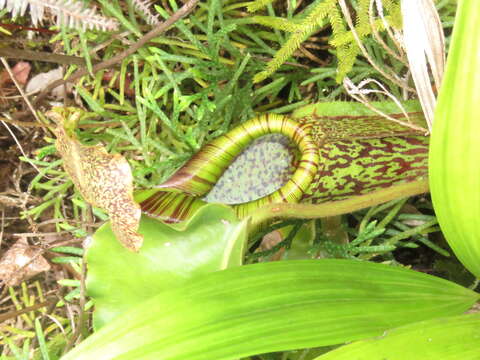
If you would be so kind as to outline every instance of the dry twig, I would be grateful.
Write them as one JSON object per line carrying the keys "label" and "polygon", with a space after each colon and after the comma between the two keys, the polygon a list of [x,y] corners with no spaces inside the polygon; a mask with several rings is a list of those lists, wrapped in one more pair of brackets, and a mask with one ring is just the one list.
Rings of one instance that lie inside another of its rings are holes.
{"label": "dry twig", "polygon": [[[151,40],[164,32],[176,22],[190,13],[195,7],[199,0],[190,0],[169,18],[160,24],[141,38],[129,48],[113,57],[93,66],[92,71],[94,73],[101,70],[112,67],[114,65],[120,62],[127,57],[133,54],[140,48]],[[72,82],[88,74],[88,69],[79,69],[66,80],[57,80],[50,84],[39,94],[34,103],[37,104],[44,99],[47,94],[53,89],[58,86],[68,82]]]}

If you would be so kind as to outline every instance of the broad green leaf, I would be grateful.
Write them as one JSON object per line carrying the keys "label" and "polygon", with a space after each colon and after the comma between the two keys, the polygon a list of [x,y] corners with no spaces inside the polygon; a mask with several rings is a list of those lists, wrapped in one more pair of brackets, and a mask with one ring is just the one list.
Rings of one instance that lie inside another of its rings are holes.
{"label": "broad green leaf", "polygon": [[424,321],[389,330],[377,338],[356,342],[337,349],[315,359],[317,360],[407,360],[480,360],[480,313]]}
{"label": "broad green leaf", "polygon": [[93,241],[86,254],[88,266],[87,288],[88,294],[95,300],[96,308],[94,319],[96,328],[101,327],[132,307],[161,292],[178,286],[190,277],[240,265],[243,257],[243,249],[246,239],[246,221],[239,222],[230,208],[220,205],[209,204],[202,208],[188,221],[174,225],[168,225],[149,217],[143,216],[140,222],[139,233],[144,236],[144,244],[138,253],[133,253],[122,247],[116,239],[109,223],[104,225],[94,234]]}
{"label": "broad green leaf", "polygon": [[443,233],[458,258],[476,277],[480,277],[480,168],[479,164],[480,150],[480,70],[480,1],[464,1],[458,1],[458,7],[445,74],[440,91],[436,110],[429,156],[429,175],[433,205]]}
{"label": "broad green leaf", "polygon": [[479,294],[442,279],[402,268],[351,260],[323,259],[262,263],[237,267],[191,279],[182,286],[161,293],[112,321],[65,356],[63,360],[108,359],[231,360],[261,353],[330,345],[380,335],[390,328],[435,317],[456,315],[465,311],[479,298]]}

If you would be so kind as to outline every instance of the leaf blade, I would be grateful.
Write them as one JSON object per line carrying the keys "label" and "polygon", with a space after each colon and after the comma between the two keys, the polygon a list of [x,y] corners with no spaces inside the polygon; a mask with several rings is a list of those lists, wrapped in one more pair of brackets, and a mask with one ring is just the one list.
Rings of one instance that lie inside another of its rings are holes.
{"label": "leaf blade", "polygon": [[459,314],[467,309],[478,299],[479,295],[448,281],[412,271],[378,264],[344,260],[324,259],[325,260],[288,261],[250,265],[230,269],[195,278],[183,286],[160,294],[119,318],[88,339],[63,359],[153,359],[228,360],[259,353],[336,344],[382,334],[385,330],[399,325],[443,315]]}
{"label": "leaf blade", "polygon": [[480,101],[480,73],[478,69],[480,65],[480,31],[477,25],[480,20],[480,1],[459,1],[445,75],[439,95],[429,153],[429,177],[433,204],[442,232],[456,255],[466,268],[476,276],[480,278],[480,229],[479,225],[480,209],[480,167],[478,166],[480,135],[478,108]]}
{"label": "leaf blade", "polygon": [[470,314],[452,317],[429,320],[407,325],[387,332],[378,338],[361,341],[341,347],[317,358],[314,360],[381,360],[385,359],[394,360],[408,359],[413,360],[453,360],[457,359],[472,360],[480,358],[480,314]]}
{"label": "leaf blade", "polygon": [[132,253],[118,243],[109,223],[98,229],[86,255],[88,265],[87,292],[94,299],[96,306],[94,324],[97,329],[141,302],[167,289],[178,286],[193,276],[241,265],[247,230],[247,222],[238,220],[231,209],[225,206],[214,204],[208,204],[197,212],[187,221],[174,225],[169,225],[145,216],[141,218],[139,232],[144,238],[144,244],[138,253]]}

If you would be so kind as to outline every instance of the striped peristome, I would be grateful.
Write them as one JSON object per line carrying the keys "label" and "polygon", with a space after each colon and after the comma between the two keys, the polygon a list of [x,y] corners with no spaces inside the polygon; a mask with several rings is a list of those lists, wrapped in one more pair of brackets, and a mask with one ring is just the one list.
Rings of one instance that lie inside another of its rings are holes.
{"label": "striped peristome", "polygon": [[[286,202],[294,203],[303,202],[316,204],[363,194],[400,183],[419,180],[427,176],[428,138],[416,131],[379,117],[369,116],[320,117],[315,114],[298,120],[279,115],[265,114],[247,121],[206,145],[169,179],[157,188],[138,192],[136,198],[144,212],[168,222],[176,222],[187,218],[197,209],[206,203],[202,198],[213,189],[218,192],[214,201],[223,202],[222,192],[231,191],[239,193],[246,202],[232,205],[238,216],[242,218],[264,204]],[[245,148],[255,140],[269,134],[282,134],[290,140],[291,144],[282,142],[283,150],[293,161],[288,166],[291,176],[279,189],[258,199],[250,199],[244,196],[240,182],[236,183],[234,178],[229,186],[219,190],[214,187],[227,168],[248,182],[253,182],[259,173],[264,172],[280,153],[267,154],[260,145],[249,154],[247,161],[239,161]],[[420,122],[422,116],[415,114]]]}
{"label": "striped peristome", "polygon": [[135,194],[136,201],[141,203],[140,204],[142,211],[149,215],[157,218],[163,221],[170,223],[178,222],[188,218],[192,214],[202,206],[206,204],[202,199],[183,193],[178,192],[160,191],[157,189],[141,190]]}

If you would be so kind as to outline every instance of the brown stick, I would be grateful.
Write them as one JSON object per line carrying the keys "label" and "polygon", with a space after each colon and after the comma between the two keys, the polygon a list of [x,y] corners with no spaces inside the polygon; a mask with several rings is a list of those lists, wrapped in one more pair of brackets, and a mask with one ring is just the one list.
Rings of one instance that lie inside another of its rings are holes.
{"label": "brown stick", "polygon": [[12,24],[0,23],[0,27],[7,29],[14,30],[23,30],[40,32],[54,35],[58,33],[58,31],[54,31],[43,28],[41,28],[29,27],[16,24]]}
{"label": "brown stick", "polygon": [[[93,73],[111,67],[120,62],[128,56],[133,54],[140,48],[151,40],[167,30],[172,25],[179,20],[190,13],[195,7],[199,0],[190,0],[169,18],[160,24],[141,38],[134,44],[124,51],[111,58],[93,66]],[[39,95],[34,102],[35,105],[42,101],[53,88],[68,82],[72,82],[83,76],[88,74],[88,69],[79,69],[66,80],[60,79],[55,81],[47,86]]]}
{"label": "brown stick", "polygon": [[[3,121],[10,124],[23,127],[51,128],[49,129],[53,128],[48,125],[36,122],[22,121],[0,117],[0,121]],[[122,126],[122,122],[114,121],[116,122],[102,123],[79,124],[77,128],[85,129],[102,127],[103,128],[112,128]]]}
{"label": "brown stick", "polygon": [[10,124],[18,126],[27,127],[39,127],[44,128],[48,127],[47,125],[40,123],[34,122],[22,121],[14,120],[2,117],[0,117],[0,121],[3,121]]}
{"label": "brown stick", "polygon": [[69,65],[77,65],[81,67],[85,67],[85,60],[80,57],[51,53],[47,52],[31,51],[11,48],[9,47],[2,47],[0,50],[0,57],[37,61],[41,61]]}
{"label": "brown stick", "polygon": [[0,314],[0,323],[2,323],[9,319],[13,318],[28,312],[33,311],[40,309],[44,307],[47,307],[53,304],[55,304],[60,300],[57,298],[52,296],[48,298],[43,302],[18,310],[7,312],[9,313]]}

